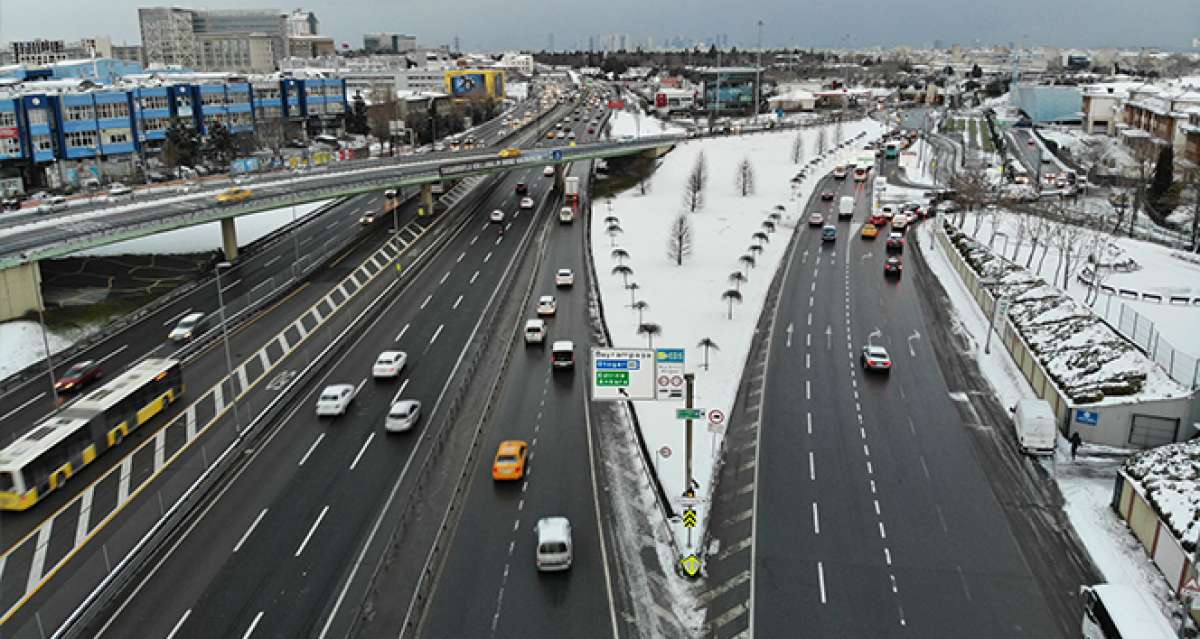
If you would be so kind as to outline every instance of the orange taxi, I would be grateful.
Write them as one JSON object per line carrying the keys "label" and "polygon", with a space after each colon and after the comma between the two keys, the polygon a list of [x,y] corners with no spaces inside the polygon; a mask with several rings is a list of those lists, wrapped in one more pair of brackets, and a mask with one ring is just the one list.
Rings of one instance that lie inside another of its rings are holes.
{"label": "orange taxi", "polygon": [[528,443],[521,440],[507,440],[500,443],[492,467],[492,476],[494,480],[499,481],[518,480],[523,478],[525,474],[528,451]]}
{"label": "orange taxi", "polygon": [[874,224],[867,223],[862,227],[861,236],[863,238],[876,238],[878,235],[878,229]]}

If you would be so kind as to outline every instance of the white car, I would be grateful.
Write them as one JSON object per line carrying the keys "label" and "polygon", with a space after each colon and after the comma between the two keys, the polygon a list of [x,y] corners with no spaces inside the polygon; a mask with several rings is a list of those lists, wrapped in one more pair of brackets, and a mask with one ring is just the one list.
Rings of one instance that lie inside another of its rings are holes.
{"label": "white car", "polygon": [[203,333],[207,328],[207,318],[205,314],[201,312],[194,312],[188,314],[181,318],[174,328],[168,333],[168,339],[177,342],[185,342],[189,341],[194,337]]}
{"label": "white car", "polygon": [[354,397],[356,392],[355,386],[348,384],[333,384],[328,386],[322,391],[317,400],[316,411],[317,416],[339,416],[345,413]]}
{"label": "white car", "polygon": [[402,351],[397,351],[390,350],[381,352],[374,364],[372,369],[372,373],[375,378],[394,378],[398,376],[405,366],[407,359],[406,353]]}
{"label": "white car", "polygon": [[573,546],[570,521],[565,517],[558,516],[541,518],[534,527],[534,531],[537,538],[536,559],[536,566],[539,571],[560,571],[570,569],[573,561]]}
{"label": "white car", "polygon": [[544,343],[546,336],[546,328],[545,321],[541,319],[528,319],[525,325],[524,338],[527,344],[539,344]]}
{"label": "white car", "polygon": [[130,195],[132,194],[132,188],[123,184],[118,182],[110,185],[108,192],[109,197],[120,197]]}
{"label": "white car", "polygon": [[505,215],[503,211],[499,209],[491,211],[490,218],[491,222],[497,223],[501,223],[505,220]]}
{"label": "white car", "polygon": [[555,171],[555,167],[552,165],[548,165],[543,168],[543,177],[550,177],[554,176]]}
{"label": "white car", "polygon": [[389,432],[401,432],[409,430],[416,424],[420,417],[421,403],[416,400],[398,400],[390,408],[385,421],[385,430]]}
{"label": "white car", "polygon": [[555,284],[559,287],[573,287],[574,279],[573,271],[568,268],[562,268],[557,271],[555,277]]}
{"label": "white car", "polygon": [[551,316],[555,314],[557,305],[554,297],[546,295],[539,298],[537,305],[537,315],[542,316]]}
{"label": "white car", "polygon": [[519,205],[521,209],[534,209],[534,200],[530,197],[523,197],[520,201]]}

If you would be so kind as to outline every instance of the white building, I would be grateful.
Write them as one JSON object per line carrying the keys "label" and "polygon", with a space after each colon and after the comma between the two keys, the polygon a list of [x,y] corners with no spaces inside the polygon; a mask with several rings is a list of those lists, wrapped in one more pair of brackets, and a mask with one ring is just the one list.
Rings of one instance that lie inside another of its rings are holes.
{"label": "white building", "polygon": [[499,63],[499,66],[510,69],[527,76],[533,74],[534,68],[534,57],[530,54],[509,52],[504,53]]}

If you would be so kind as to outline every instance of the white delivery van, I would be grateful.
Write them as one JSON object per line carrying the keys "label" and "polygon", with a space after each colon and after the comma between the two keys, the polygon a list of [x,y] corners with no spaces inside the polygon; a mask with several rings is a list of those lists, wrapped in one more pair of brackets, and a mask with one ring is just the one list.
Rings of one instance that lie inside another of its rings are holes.
{"label": "white delivery van", "polygon": [[565,340],[553,342],[552,347],[551,358],[552,368],[556,369],[563,368],[572,368],[574,365],[574,346],[573,341]]}
{"label": "white delivery van", "polygon": [[1057,433],[1056,426],[1056,419],[1050,404],[1044,400],[1022,400],[1017,403],[1014,416],[1016,431],[1020,448],[1025,453],[1029,454],[1048,455],[1054,453]]}
{"label": "white delivery van", "polygon": [[839,203],[838,215],[839,219],[848,218],[852,217],[854,206],[854,196],[841,196]]}
{"label": "white delivery van", "polygon": [[570,569],[573,562],[573,548],[571,526],[568,518],[560,516],[541,518],[534,527],[537,538],[536,563],[538,571],[560,571]]}

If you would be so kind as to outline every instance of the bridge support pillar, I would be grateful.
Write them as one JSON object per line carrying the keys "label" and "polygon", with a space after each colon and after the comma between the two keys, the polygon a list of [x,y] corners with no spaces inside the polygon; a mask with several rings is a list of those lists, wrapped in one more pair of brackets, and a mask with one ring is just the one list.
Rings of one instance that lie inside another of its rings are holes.
{"label": "bridge support pillar", "polygon": [[0,270],[0,322],[22,317],[29,311],[44,310],[41,294],[41,280],[39,263],[35,261]]}
{"label": "bridge support pillar", "polygon": [[421,185],[419,216],[426,216],[433,215],[434,211],[434,201],[432,189],[432,184],[425,184]]}
{"label": "bridge support pillar", "polygon": [[225,260],[229,262],[235,261],[238,256],[238,245],[235,222],[235,218],[227,218],[221,220],[221,230],[222,242]]}
{"label": "bridge support pillar", "polygon": [[554,190],[561,192],[565,190],[565,176],[564,165],[560,164],[555,165],[554,178]]}

